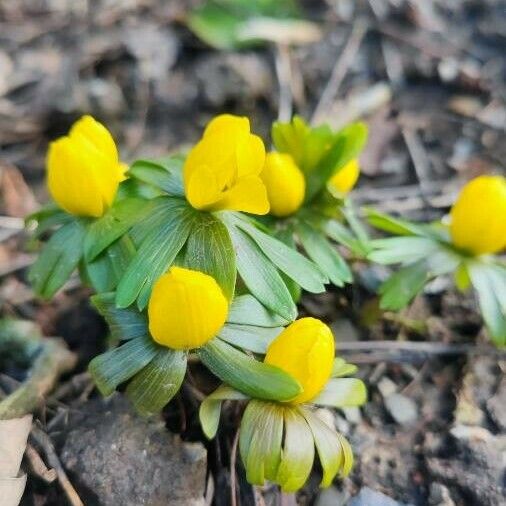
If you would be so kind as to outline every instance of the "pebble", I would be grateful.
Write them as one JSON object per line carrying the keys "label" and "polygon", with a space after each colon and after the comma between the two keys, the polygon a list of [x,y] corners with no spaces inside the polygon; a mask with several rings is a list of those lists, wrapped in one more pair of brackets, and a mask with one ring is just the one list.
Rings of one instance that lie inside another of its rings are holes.
{"label": "pebble", "polygon": [[416,421],[418,417],[418,409],[416,403],[410,398],[402,394],[394,393],[384,398],[385,407],[394,420],[401,425],[409,425]]}
{"label": "pebble", "polygon": [[382,493],[372,489],[368,487],[365,487],[360,490],[360,492],[347,503],[347,506],[410,506],[403,503],[401,503]]}

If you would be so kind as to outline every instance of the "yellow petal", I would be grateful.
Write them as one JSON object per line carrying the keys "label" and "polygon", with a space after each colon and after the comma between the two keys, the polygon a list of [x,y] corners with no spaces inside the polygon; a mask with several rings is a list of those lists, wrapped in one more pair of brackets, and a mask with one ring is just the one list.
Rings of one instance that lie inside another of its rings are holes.
{"label": "yellow petal", "polygon": [[256,175],[260,174],[263,168],[265,161],[265,147],[261,138],[255,135],[250,134],[242,141],[238,144],[236,156],[237,156],[237,177],[240,178],[245,176]]}
{"label": "yellow petal", "polygon": [[259,176],[249,176],[241,179],[229,190],[223,193],[221,198],[215,203],[208,207],[208,210],[214,211],[223,210],[232,210],[245,212],[260,215],[264,215],[268,213],[270,208],[265,185]]}
{"label": "yellow petal", "polygon": [[451,210],[450,216],[451,220],[450,229],[452,241],[457,247],[475,254],[498,253],[506,247],[506,178],[499,176],[481,176],[474,179],[464,186]]}
{"label": "yellow petal", "polygon": [[104,211],[104,205],[101,190],[87,161],[75,148],[70,138],[64,137],[50,144],[47,161],[48,188],[53,198],[60,207],[71,214],[82,216],[100,217]]}
{"label": "yellow petal", "polygon": [[222,196],[221,188],[222,188],[221,182],[218,180],[217,175],[208,165],[201,165],[198,171],[191,171],[185,182],[185,192],[187,200],[194,208],[204,210],[216,203]]}
{"label": "yellow petal", "polygon": [[161,345],[174,349],[191,349],[200,347],[213,338],[224,324],[228,313],[228,303],[221,289],[213,277],[201,272],[177,267],[172,267],[169,271],[158,279],[153,288],[148,307],[149,329],[154,340]]}
{"label": "yellow petal", "polygon": [[236,141],[235,137],[248,135],[250,132],[250,125],[248,117],[243,117],[227,114],[223,114],[216,117],[208,123],[204,132],[204,137],[218,133],[218,132],[226,135],[230,139]]}
{"label": "yellow petal", "polygon": [[106,128],[89,116],[84,116],[71,127],[69,135],[51,143],[47,158],[48,184],[50,192],[57,203],[69,213],[84,216],[100,217],[112,203],[116,195],[119,183],[124,179],[124,166],[119,162],[117,149],[112,137]]}
{"label": "yellow petal", "polygon": [[285,217],[294,213],[299,209],[303,202],[305,194],[305,179],[303,173],[297,166],[290,155],[276,152],[267,153],[264,169],[260,175],[266,187],[267,191],[268,199],[270,203],[270,213],[279,217]]}
{"label": "yellow petal", "polygon": [[324,387],[330,377],[334,360],[335,348],[334,338],[329,327],[319,320],[312,318],[303,318],[294,322],[278,335],[270,345],[265,356],[264,362],[278,367],[297,379],[303,388],[303,392],[290,402],[294,403],[302,403],[310,400],[317,396]]}
{"label": "yellow petal", "polygon": [[343,195],[347,194],[348,192],[352,190],[356,183],[359,177],[360,173],[360,169],[359,164],[357,159],[354,159],[349,162],[330,179],[328,184],[331,188],[331,190],[334,190]]}

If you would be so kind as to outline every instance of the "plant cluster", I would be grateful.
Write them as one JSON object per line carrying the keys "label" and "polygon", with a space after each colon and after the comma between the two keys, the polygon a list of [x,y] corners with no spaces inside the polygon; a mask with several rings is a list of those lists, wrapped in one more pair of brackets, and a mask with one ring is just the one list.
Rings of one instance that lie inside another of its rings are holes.
{"label": "plant cluster", "polygon": [[[93,359],[88,367],[102,395],[108,395],[125,383],[125,392],[138,412],[147,415],[159,412],[178,391],[184,381],[189,359],[198,360],[224,383],[202,402],[199,415],[204,433],[211,439],[217,433],[222,401],[233,400],[246,404],[240,427],[240,451],[249,482],[258,485],[269,479],[291,492],[303,486],[312,468],[316,449],[323,471],[322,486],[329,485],[336,475],[348,475],[354,457],[347,439],[320,419],[314,406],[350,407],[366,402],[365,384],[354,376],[356,367],[335,356],[334,338],[328,326],[315,318],[297,318],[297,302],[302,290],[320,294],[329,282],[339,287],[352,282],[352,271],[336,244],[351,258],[404,265],[380,288],[384,308],[400,309],[434,276],[453,272],[460,288],[472,283],[478,293],[484,317],[496,342],[504,344],[506,271],[498,256],[489,256],[505,247],[506,182],[502,177],[479,178],[466,187],[452,210],[450,229],[443,224],[417,225],[366,209],[366,217],[372,225],[402,237],[371,239],[347,196],[359,176],[358,156],[367,138],[366,126],[358,122],[336,132],[327,126],[310,127],[298,116],[288,123],[273,123],[272,134],[275,150],[266,154],[263,140],[251,132],[248,118],[222,114],[208,124],[200,140],[186,153],[174,154],[158,160],[138,160],[128,166],[121,162],[114,139],[104,126],[87,115],[73,125],[68,135],[52,143],[47,158],[48,188],[55,202],[29,218],[37,223],[35,236],[46,242],[29,275],[39,296],[51,298],[77,268],[83,282],[93,288],[92,302],[108,323],[115,347]],[[485,191],[487,199],[474,211],[475,202]]]}

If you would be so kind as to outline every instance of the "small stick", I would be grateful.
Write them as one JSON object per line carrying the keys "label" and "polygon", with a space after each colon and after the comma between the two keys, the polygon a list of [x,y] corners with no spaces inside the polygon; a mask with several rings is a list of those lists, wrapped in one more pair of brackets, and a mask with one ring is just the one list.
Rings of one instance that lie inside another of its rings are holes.
{"label": "small stick", "polygon": [[292,115],[292,89],[291,85],[292,77],[290,55],[290,51],[287,45],[278,43],[276,44],[275,65],[276,73],[279,85],[279,95],[278,120],[284,122],[289,121]]}
{"label": "small stick", "polygon": [[239,437],[239,430],[237,430],[234,437],[231,453],[230,464],[230,478],[231,500],[231,506],[237,506],[237,494],[236,485],[237,481],[236,476],[236,462],[237,452]]}
{"label": "small stick", "polygon": [[48,469],[37,451],[31,444],[27,444],[25,454],[30,464],[31,469],[33,473],[47,483],[52,483],[57,477],[57,472],[53,469]]}
{"label": "small stick", "polygon": [[330,108],[341,84],[346,75],[349,68],[360,46],[362,40],[368,28],[364,22],[358,20],[354,25],[350,36],[343,50],[336,61],[330,77],[311,118],[311,124],[313,125],[319,122],[325,111]]}
{"label": "small stick", "polygon": [[31,436],[44,451],[48,462],[55,471],[60,485],[64,491],[69,501],[72,506],[84,506],[84,504],[68,478],[62,465],[58,457],[52,442],[49,436],[45,432],[35,425],[32,426]]}

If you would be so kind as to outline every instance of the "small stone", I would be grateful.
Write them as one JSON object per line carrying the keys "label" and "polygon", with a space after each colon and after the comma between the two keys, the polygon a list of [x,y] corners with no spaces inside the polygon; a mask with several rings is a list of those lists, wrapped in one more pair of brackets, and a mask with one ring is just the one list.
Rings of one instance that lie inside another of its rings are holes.
{"label": "small stone", "polygon": [[365,487],[360,490],[360,492],[347,503],[347,506],[408,506],[404,504],[406,503],[401,503],[382,493],[374,490],[368,487]]}
{"label": "small stone", "polygon": [[342,408],[342,410],[346,418],[351,424],[355,425],[359,424],[362,420],[362,418],[360,410],[358,407],[345,407],[347,408]]}
{"label": "small stone", "polygon": [[452,500],[449,489],[445,486],[440,483],[435,482],[430,485],[429,502],[430,506],[455,506],[455,502]]}
{"label": "small stone", "polygon": [[336,487],[332,486],[328,488],[321,491],[315,502],[315,506],[344,506],[349,496],[347,492],[343,491],[339,491]]}
{"label": "small stone", "polygon": [[391,380],[387,377],[385,376],[384,375],[378,383],[378,389],[383,397],[387,397],[391,395],[396,392],[397,388],[397,385]]}
{"label": "small stone", "polygon": [[127,506],[167,506],[203,506],[206,481],[206,451],[201,443],[184,443],[179,437],[168,432],[161,418],[143,418],[135,414],[131,406],[123,396],[117,394],[108,399],[94,399],[81,406],[79,412],[71,415],[61,454],[61,460],[71,476],[74,485],[85,504],[100,506],[118,505]]}
{"label": "small stone", "polygon": [[385,406],[391,416],[398,424],[405,425],[409,425],[416,421],[418,417],[418,409],[416,403],[410,398],[402,394],[394,393],[384,398]]}

